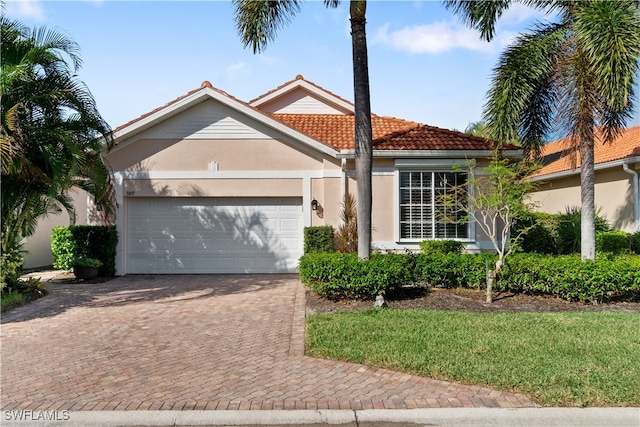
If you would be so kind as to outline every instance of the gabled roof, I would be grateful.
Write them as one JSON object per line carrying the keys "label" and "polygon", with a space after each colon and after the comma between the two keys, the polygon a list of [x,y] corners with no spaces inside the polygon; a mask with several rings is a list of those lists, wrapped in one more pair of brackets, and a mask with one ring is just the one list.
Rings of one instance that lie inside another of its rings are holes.
{"label": "gabled roof", "polygon": [[340,110],[345,114],[354,114],[354,104],[351,102],[319,86],[314,83],[304,79],[303,75],[297,75],[294,80],[289,81],[270,91],[250,101],[249,104],[253,107],[259,108],[297,89],[303,89],[309,93],[316,96],[326,103],[335,107]]}
{"label": "gabled roof", "polygon": [[114,139],[122,141],[148,129],[163,121],[207,100],[213,99],[247,116],[252,118],[292,139],[320,152],[331,155],[338,154],[331,147],[277,121],[272,116],[257,109],[244,102],[237,99],[223,91],[215,88],[208,81],[204,81],[199,88],[191,91],[150,112],[143,115],[117,128],[113,132]]}
{"label": "gabled roof", "polygon": [[[603,136],[599,129],[596,132],[596,137],[594,147],[594,164],[603,166],[608,163],[637,157],[640,162],[640,126],[636,126],[625,130],[621,135],[610,143],[603,143]],[[532,176],[535,178],[542,178],[559,174],[578,173],[581,164],[579,156],[571,150],[571,142],[570,138],[564,138],[545,145],[542,149],[542,161],[543,167]]]}
{"label": "gabled roof", "polygon": [[[295,79],[247,103],[236,98],[214,87],[207,81],[203,82],[199,88],[191,91],[115,129],[114,137],[118,140],[122,141],[148,129],[165,120],[209,99],[213,99],[280,132],[284,135],[313,149],[337,157],[340,151],[347,155],[354,150],[355,142],[353,104],[347,101],[298,75]],[[372,115],[373,151],[387,155],[398,152],[405,152],[401,156],[410,155],[411,150],[425,152],[474,151],[471,155],[478,155],[491,149],[491,142],[483,138],[392,117]],[[303,90],[308,91],[318,98],[344,112],[343,114],[299,114],[269,113],[262,111],[261,107],[278,98],[284,96],[293,90]],[[505,150],[519,151],[518,147],[506,145]]]}

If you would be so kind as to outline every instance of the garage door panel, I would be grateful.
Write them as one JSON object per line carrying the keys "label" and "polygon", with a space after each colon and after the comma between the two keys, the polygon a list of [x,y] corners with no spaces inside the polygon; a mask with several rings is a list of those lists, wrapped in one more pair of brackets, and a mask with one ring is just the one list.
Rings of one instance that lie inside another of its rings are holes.
{"label": "garage door panel", "polygon": [[223,199],[206,198],[192,199],[167,198],[163,199],[127,199],[127,269],[129,273],[237,273],[294,272],[302,252],[302,208],[300,199]]}

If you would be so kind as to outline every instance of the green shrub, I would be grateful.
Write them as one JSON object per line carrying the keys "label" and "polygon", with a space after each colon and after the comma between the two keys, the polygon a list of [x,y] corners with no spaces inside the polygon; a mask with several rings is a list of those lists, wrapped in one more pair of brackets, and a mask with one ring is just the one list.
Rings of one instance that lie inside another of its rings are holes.
{"label": "green shrub", "polygon": [[[558,241],[559,253],[564,254],[580,253],[581,249],[581,209],[576,207],[567,208],[565,213],[560,215],[560,222],[558,228]],[[606,220],[598,210],[595,214],[594,220],[596,233],[605,232],[609,231],[609,226]]]}
{"label": "green shrub", "polygon": [[72,267],[89,268],[98,268],[103,266],[103,262],[99,260],[91,258],[82,257],[78,258],[77,258],[72,261]]}
{"label": "green shrub", "polygon": [[6,288],[13,290],[18,282],[22,269],[23,259],[22,251],[18,248],[11,249],[4,249],[0,258],[0,292],[4,292]]}
{"label": "green shrub", "polygon": [[633,253],[638,254],[640,255],[640,231],[639,231],[630,235],[631,249]]}
{"label": "green shrub", "polygon": [[465,244],[459,241],[451,240],[426,240],[419,243],[422,253],[427,254],[445,254],[454,253],[461,254],[465,247]]}
{"label": "green shrub", "polygon": [[621,231],[610,231],[596,234],[596,251],[601,252],[606,252],[615,254],[628,253],[632,252],[631,234]]}
{"label": "green shrub", "polygon": [[310,253],[301,257],[299,266],[300,276],[303,283],[312,290],[323,296],[333,299],[374,299],[378,295],[389,295],[403,286],[412,284],[416,281],[415,270],[415,256],[408,254],[372,254],[368,260],[359,260],[356,254],[334,253]]}
{"label": "green shrub", "polygon": [[554,295],[570,301],[601,302],[616,300],[637,300],[640,296],[640,257],[620,256],[610,259],[606,257],[599,257],[594,261],[581,261],[580,257],[576,255],[557,256],[553,257],[535,254],[516,254],[506,259],[505,267],[497,280],[496,290],[505,290],[530,294],[541,294]]}
{"label": "green shrub", "polygon": [[82,257],[100,260],[103,264],[99,271],[99,275],[104,276],[113,276],[115,273],[115,259],[117,240],[117,234],[115,226],[99,226],[77,225],[73,226],[55,227],[52,231],[52,250],[54,261],[54,267],[57,269],[70,270],[73,268],[73,260]]}
{"label": "green shrub", "polygon": [[304,227],[304,253],[329,252],[333,252],[334,228],[330,226],[324,226]]}
{"label": "green shrub", "polygon": [[496,260],[496,256],[489,254],[462,254],[450,253],[448,254],[418,254],[416,262],[416,273],[420,280],[431,286],[436,287],[450,288],[463,287],[467,288],[484,286],[486,282],[486,275],[487,265],[490,269]]}
{"label": "green shrub", "polygon": [[515,237],[521,235],[518,244],[519,248],[524,252],[530,253],[551,254],[558,254],[558,227],[561,219],[559,214],[552,214],[535,212],[531,212],[519,218],[515,219],[512,228],[511,235]]}

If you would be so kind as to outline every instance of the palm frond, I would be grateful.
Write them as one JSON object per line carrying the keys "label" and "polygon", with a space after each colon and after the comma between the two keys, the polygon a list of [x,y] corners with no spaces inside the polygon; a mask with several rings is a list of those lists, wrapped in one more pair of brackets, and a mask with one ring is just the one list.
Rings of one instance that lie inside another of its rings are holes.
{"label": "palm frond", "polygon": [[540,25],[534,32],[519,36],[513,44],[501,55],[498,66],[494,69],[492,85],[488,93],[484,111],[484,120],[487,124],[489,135],[498,142],[521,140],[525,149],[533,154],[537,153],[545,135],[551,127],[554,102],[558,96],[553,85],[555,71],[554,67],[558,54],[559,47],[568,34],[566,28],[559,24],[550,24],[545,26]]}
{"label": "palm frond", "polygon": [[290,23],[291,21],[300,10],[299,0],[234,0],[233,2],[236,12],[235,16],[236,26],[244,46],[251,46],[254,53],[258,53],[264,50],[270,42],[274,40],[279,30]]}
{"label": "palm frond", "polygon": [[619,1],[614,2],[579,2],[575,12],[576,17],[574,26],[576,41],[584,53],[592,78],[593,89],[601,105],[597,110],[599,120],[605,130],[605,139],[611,141],[633,115],[634,86],[638,79],[640,51],[640,14],[637,1]]}

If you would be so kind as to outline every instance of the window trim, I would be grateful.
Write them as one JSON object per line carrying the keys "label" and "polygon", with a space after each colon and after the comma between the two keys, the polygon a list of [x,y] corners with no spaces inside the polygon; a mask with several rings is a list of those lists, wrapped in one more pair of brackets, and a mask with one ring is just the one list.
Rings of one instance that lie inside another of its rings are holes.
{"label": "window trim", "polygon": [[[467,226],[468,238],[455,238],[447,239],[435,238],[431,239],[413,238],[401,238],[400,185],[400,172],[411,172],[434,173],[442,172],[447,173],[455,173],[459,171],[452,170],[454,166],[468,166],[470,162],[474,167],[476,161],[458,160],[422,159],[413,159],[406,161],[400,160],[396,160],[396,167],[394,173],[394,184],[395,188],[394,195],[394,208],[395,212],[394,231],[395,239],[396,243],[418,243],[427,240],[453,240],[468,243],[476,242],[476,227],[474,219],[470,218]],[[470,186],[469,192],[473,193],[473,186]],[[434,203],[433,199],[434,193],[432,191],[432,204]]]}

